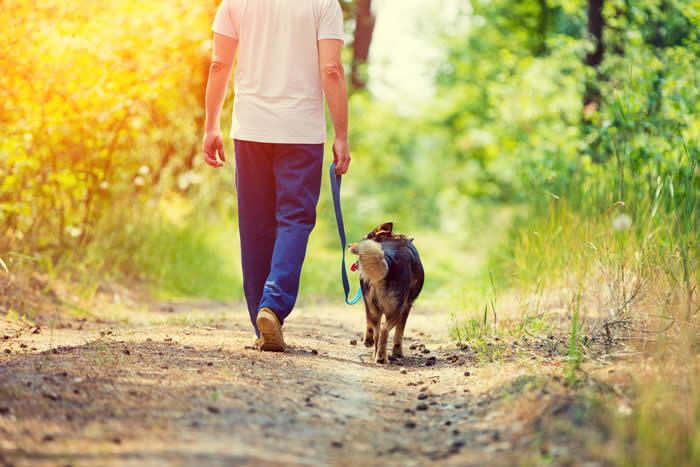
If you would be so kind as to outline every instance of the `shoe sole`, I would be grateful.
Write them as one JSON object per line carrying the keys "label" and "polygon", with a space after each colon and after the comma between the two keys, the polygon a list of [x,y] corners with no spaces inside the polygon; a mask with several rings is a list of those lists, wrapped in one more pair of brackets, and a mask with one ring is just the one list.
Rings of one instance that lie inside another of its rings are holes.
{"label": "shoe sole", "polygon": [[256,320],[257,326],[262,338],[262,344],[258,347],[263,351],[283,352],[285,350],[285,346],[279,323],[274,315],[270,316],[272,312],[264,310],[261,310]]}

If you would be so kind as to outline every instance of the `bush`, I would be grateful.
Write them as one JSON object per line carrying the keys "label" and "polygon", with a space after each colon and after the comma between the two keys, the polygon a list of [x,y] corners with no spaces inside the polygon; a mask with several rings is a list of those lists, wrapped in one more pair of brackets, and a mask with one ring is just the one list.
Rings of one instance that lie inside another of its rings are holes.
{"label": "bush", "polygon": [[209,23],[214,5],[204,6],[179,0],[147,2],[120,0],[80,3],[51,0],[35,3],[8,0],[0,12],[0,69],[0,124],[4,127],[0,150],[0,250],[65,252],[69,248],[83,247],[93,239],[101,217],[119,215],[126,220],[160,192],[176,189],[179,175],[192,172],[199,147],[203,117],[203,99],[209,56]]}

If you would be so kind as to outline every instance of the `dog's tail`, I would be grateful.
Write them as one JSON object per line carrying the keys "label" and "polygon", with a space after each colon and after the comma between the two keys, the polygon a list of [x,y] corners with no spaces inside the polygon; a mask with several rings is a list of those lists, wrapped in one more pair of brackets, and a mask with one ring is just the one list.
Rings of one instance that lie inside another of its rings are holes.
{"label": "dog's tail", "polygon": [[388,265],[381,244],[373,240],[362,240],[357,245],[359,257],[359,270],[361,277],[371,282],[375,282],[383,279],[388,274]]}

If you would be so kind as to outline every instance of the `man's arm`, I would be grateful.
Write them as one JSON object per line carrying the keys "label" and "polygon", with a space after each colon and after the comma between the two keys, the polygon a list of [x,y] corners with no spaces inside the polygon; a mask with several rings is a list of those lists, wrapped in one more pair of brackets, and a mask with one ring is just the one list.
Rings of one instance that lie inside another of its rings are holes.
{"label": "man's arm", "polygon": [[220,128],[220,116],[225,98],[238,44],[238,40],[214,32],[212,61],[210,67],[206,93],[206,117],[205,134],[202,148],[204,155],[205,162],[213,167],[220,167],[224,165],[216,159],[217,151],[222,162],[225,161],[223,141]]}
{"label": "man's arm", "polygon": [[322,83],[335,131],[335,139],[333,145],[334,162],[336,163],[336,174],[343,174],[347,172],[350,161],[350,156],[347,139],[348,125],[348,100],[345,76],[341,58],[342,41],[334,39],[323,39],[318,41],[319,59]]}

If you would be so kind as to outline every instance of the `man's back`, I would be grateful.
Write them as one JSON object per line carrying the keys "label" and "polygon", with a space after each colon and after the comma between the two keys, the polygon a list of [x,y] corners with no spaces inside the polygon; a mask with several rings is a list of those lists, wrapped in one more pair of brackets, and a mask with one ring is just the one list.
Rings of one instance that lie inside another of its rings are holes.
{"label": "man's back", "polygon": [[235,75],[234,119],[231,134],[235,139],[276,143],[320,143],[325,141],[325,120],[317,41],[323,39],[343,39],[342,14],[337,0],[225,0],[217,15],[213,28],[214,32],[238,39],[238,60]]}

